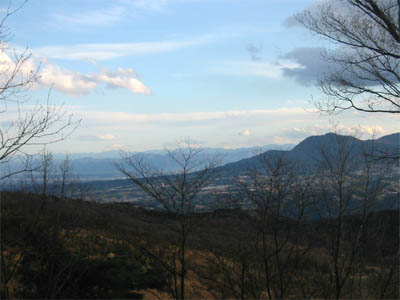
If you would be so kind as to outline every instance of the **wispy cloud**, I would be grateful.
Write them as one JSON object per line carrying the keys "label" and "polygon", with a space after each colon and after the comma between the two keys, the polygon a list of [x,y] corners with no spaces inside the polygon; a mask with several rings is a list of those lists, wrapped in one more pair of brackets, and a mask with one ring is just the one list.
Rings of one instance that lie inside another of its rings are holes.
{"label": "wispy cloud", "polygon": [[120,21],[123,17],[125,11],[124,7],[115,5],[117,6],[108,7],[108,8],[96,10],[81,12],[73,14],[62,14],[58,13],[50,15],[50,21],[52,25],[56,24],[60,24],[72,26],[80,26],[84,25],[103,26],[113,24]]}
{"label": "wispy cloud", "polygon": [[51,26],[62,26],[64,29],[66,25],[70,27],[79,29],[81,25],[88,26],[109,26],[120,22],[129,17],[130,18],[135,15],[140,15],[145,12],[154,12],[158,13],[167,11],[167,7],[171,4],[176,3],[184,4],[189,2],[202,1],[205,0],[114,0],[113,5],[104,8],[91,10],[81,11],[74,13],[65,14],[60,12],[50,15],[49,22]]}
{"label": "wispy cloud", "polygon": [[[200,2],[200,1],[204,2],[208,0],[121,0],[121,4],[122,3],[129,5],[135,8],[150,11],[158,11],[156,12],[164,11],[169,5],[178,3],[183,4],[189,3],[192,2]],[[214,1],[216,0],[211,0]]]}
{"label": "wispy cloud", "polygon": [[179,50],[185,48],[209,43],[217,40],[221,38],[221,35],[211,34],[203,35],[191,38],[179,40],[171,40],[148,42],[122,43],[101,43],[83,44],[69,45],[47,46],[35,48],[32,49],[32,53],[36,56],[59,59],[76,60],[104,60],[133,55],[158,53]]}
{"label": "wispy cloud", "polygon": [[198,112],[176,113],[143,114],[116,112],[110,112],[92,111],[88,112],[82,111],[76,111],[75,113],[83,117],[87,122],[107,124],[115,124],[117,119],[120,125],[126,124],[128,125],[159,124],[170,124],[170,125],[182,123],[189,124],[196,124],[204,122],[208,122],[226,120],[234,121],[235,120],[240,122],[246,119],[252,119],[256,118],[265,119],[279,119],[283,117],[293,118],[293,116],[304,116],[310,113],[301,108],[279,108],[281,109],[269,110],[253,110],[231,111],[209,112]]}
{"label": "wispy cloud", "polygon": [[125,0],[124,2],[133,6],[137,8],[148,10],[159,11],[163,9],[167,4],[168,2],[172,2],[171,1],[165,0]]}

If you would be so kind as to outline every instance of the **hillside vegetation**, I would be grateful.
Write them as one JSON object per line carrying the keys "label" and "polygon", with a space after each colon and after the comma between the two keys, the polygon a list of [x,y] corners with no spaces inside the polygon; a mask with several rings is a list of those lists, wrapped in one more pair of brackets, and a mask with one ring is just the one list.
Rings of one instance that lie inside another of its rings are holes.
{"label": "hillside vegetation", "polygon": [[[2,192],[1,197],[1,248],[2,270],[2,298],[66,299],[71,298],[140,298],[173,297],[174,276],[179,276],[177,237],[176,227],[178,223],[174,215],[146,211],[124,203],[104,204],[19,193]],[[332,257],[324,244],[330,240],[337,223],[336,219],[310,222],[275,216],[269,218],[266,235],[260,234],[255,213],[226,209],[212,213],[194,214],[186,217],[197,224],[196,234],[190,235],[186,253],[186,298],[232,298],[236,299],[265,298],[330,298],[335,296]],[[341,256],[353,257],[352,266],[341,266],[350,273],[343,287],[342,296],[352,298],[398,298],[398,264],[399,210],[393,210],[369,214],[367,224],[360,236],[359,253],[354,253],[352,239],[360,221],[360,215],[347,216],[341,224],[347,231],[343,241],[343,251],[340,258],[344,264],[351,263]],[[265,238],[268,246],[268,257],[263,252],[261,238]],[[265,269],[264,259],[268,259],[268,270]]]}

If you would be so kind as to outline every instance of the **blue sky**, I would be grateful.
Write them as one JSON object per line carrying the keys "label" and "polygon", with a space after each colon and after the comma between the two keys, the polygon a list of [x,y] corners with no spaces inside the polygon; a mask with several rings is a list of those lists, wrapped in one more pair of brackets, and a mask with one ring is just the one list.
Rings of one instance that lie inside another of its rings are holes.
{"label": "blue sky", "polygon": [[[7,19],[7,25],[13,36],[8,45],[9,49],[19,51],[27,46],[32,54],[28,67],[40,66],[40,78],[29,94],[35,99],[45,99],[51,86],[51,103],[64,105],[66,110],[83,121],[68,141],[52,145],[50,149],[59,152],[95,152],[119,149],[138,151],[160,148],[182,139],[190,138],[205,147],[223,147],[232,148],[279,143],[295,143],[312,134],[323,134],[336,128],[343,133],[354,133],[367,139],[374,130],[377,136],[396,132],[398,121],[392,116],[362,114],[350,111],[333,116],[317,114],[310,99],[324,99],[313,83],[313,75],[324,66],[314,54],[326,43],[299,27],[287,25],[292,15],[314,5],[312,0],[81,0],[58,1],[50,0],[29,0],[22,9]],[[289,76],[290,70],[303,70],[304,76]],[[14,6],[22,2],[13,0]]]}

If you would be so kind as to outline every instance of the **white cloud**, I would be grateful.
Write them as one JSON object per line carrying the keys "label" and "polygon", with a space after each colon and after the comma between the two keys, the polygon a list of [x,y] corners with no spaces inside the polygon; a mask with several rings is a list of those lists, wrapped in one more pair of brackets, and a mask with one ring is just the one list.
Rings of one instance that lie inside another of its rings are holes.
{"label": "white cloud", "polygon": [[57,66],[48,63],[39,73],[40,77],[38,83],[45,86],[51,86],[58,91],[66,94],[79,96],[87,94],[96,88],[101,84],[106,84],[108,88],[124,88],[128,89],[135,94],[151,94],[151,90],[135,77],[138,75],[131,69],[125,69],[119,68],[116,72],[112,72],[105,68],[101,72],[95,73],[83,74],[73,71],[63,70]]}
{"label": "white cloud", "polygon": [[381,136],[385,134],[386,132],[383,127],[382,127],[378,125],[374,126],[368,125],[360,125],[358,126],[352,126],[354,127],[346,126],[338,126],[338,133],[344,134],[347,135],[352,135],[356,137],[365,138],[371,138],[374,136]]}
{"label": "white cloud", "polygon": [[125,146],[121,144],[112,144],[111,147],[111,149],[116,150],[122,150],[126,149],[126,146]]}
{"label": "white cloud", "polygon": [[[38,75],[37,81],[33,84],[32,88],[37,89],[43,87],[52,87],[53,89],[65,94],[77,96],[86,95],[102,84],[106,84],[107,88],[125,88],[136,94],[151,94],[151,90],[137,79],[137,73],[132,69],[127,69],[119,68],[113,72],[106,68],[99,72],[93,73],[83,74],[79,72],[62,69],[58,66],[48,62],[47,60],[42,60]],[[16,67],[16,62],[11,59],[4,51],[0,55],[0,83],[4,82],[9,79]],[[29,58],[21,65],[19,74],[15,79],[16,82],[20,81],[29,76],[29,74],[38,70],[38,64],[36,60]]]}
{"label": "white cloud", "polygon": [[25,102],[27,98],[25,98],[23,93],[28,91],[30,89],[34,89],[38,87],[37,81],[39,77],[37,70],[37,66],[33,60],[26,56],[24,52],[13,57],[12,55],[9,56],[6,52],[7,44],[0,46],[0,87],[3,87],[0,91],[0,98],[7,101],[0,101],[0,111],[2,112],[7,111],[7,114],[2,114],[0,122],[5,126],[10,126],[12,122],[18,118],[18,111],[13,116],[12,111],[9,106],[10,103],[14,102],[18,103]]}
{"label": "white cloud", "polygon": [[111,141],[118,140],[120,139],[119,135],[118,135],[107,133],[103,134],[97,135],[81,135],[77,137],[78,140],[85,141]]}
{"label": "white cloud", "polygon": [[62,93],[78,96],[88,94],[92,90],[97,87],[97,83],[86,76],[78,72],[73,71],[63,70],[59,67],[55,65],[51,64],[46,64],[41,70],[39,74],[38,84],[41,86],[52,86],[56,90]]}
{"label": "white cloud", "polygon": [[[80,96],[85,95],[89,93],[100,85],[105,83],[108,88],[125,88],[136,94],[151,94],[151,90],[137,79],[137,73],[132,69],[127,69],[119,68],[113,72],[105,68],[101,72],[84,74],[79,72],[62,69],[58,66],[48,62],[47,60],[42,60],[40,69],[38,69],[39,62],[31,58],[26,60],[19,67],[19,71],[14,79],[15,83],[20,82],[27,78],[37,71],[37,79],[31,86],[32,89],[38,89],[42,87],[51,87],[55,90],[69,95]],[[0,84],[4,83],[11,77],[16,67],[16,61],[12,60],[4,51],[0,53]]]}
{"label": "white cloud", "polygon": [[102,73],[91,75],[90,77],[97,82],[101,83],[105,83],[111,88],[125,88],[129,89],[132,93],[147,94],[151,94],[151,90],[136,78],[137,74],[131,69],[126,69],[118,68],[117,72],[111,72],[107,69],[103,69]]}
{"label": "white cloud", "polygon": [[100,135],[99,138],[101,140],[115,140],[119,139],[119,137],[113,134],[105,133],[107,134]]}
{"label": "white cloud", "polygon": [[239,133],[238,135],[242,136],[246,136],[246,137],[250,136],[251,132],[250,134],[250,129],[249,131],[248,129],[244,131]]}
{"label": "white cloud", "polygon": [[340,124],[338,125],[332,124],[330,125],[317,125],[301,127],[296,127],[289,129],[283,130],[280,134],[280,138],[288,142],[298,141],[299,139],[303,139],[309,136],[316,135],[322,135],[328,132],[335,132],[342,135],[350,135],[359,138],[365,138],[367,139],[384,135],[387,133],[383,127],[378,125],[373,126],[371,125],[346,125]]}
{"label": "white cloud", "polygon": [[[186,130],[190,133],[210,129],[214,136],[224,135],[243,140],[239,135],[255,138],[266,135],[268,131],[275,136],[285,137],[293,141],[297,141],[308,136],[324,134],[328,132],[336,131],[341,134],[350,134],[367,138],[374,133],[379,136],[398,130],[394,123],[385,116],[380,118],[376,115],[355,115],[350,112],[345,112],[332,120],[330,116],[322,115],[315,110],[308,110],[298,107],[270,109],[205,112],[165,113],[142,113],[95,111],[86,111],[81,107],[70,106],[67,110],[83,120],[82,126],[93,128],[99,127],[100,132],[112,133],[112,135],[124,137],[118,130],[127,130],[127,134],[134,130],[158,130],[176,132]],[[189,136],[194,139],[209,140],[203,137]]]}

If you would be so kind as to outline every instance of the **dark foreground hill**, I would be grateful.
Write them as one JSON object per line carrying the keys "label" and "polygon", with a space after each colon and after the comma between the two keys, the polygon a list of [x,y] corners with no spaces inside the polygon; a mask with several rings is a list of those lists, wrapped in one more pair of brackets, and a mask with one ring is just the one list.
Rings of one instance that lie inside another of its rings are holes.
{"label": "dark foreground hill", "polygon": [[[238,210],[219,210],[212,213],[180,215],[146,211],[127,203],[103,204],[20,193],[1,193],[1,299],[13,298],[32,299],[131,299],[174,298],[174,286],[179,286],[183,279],[187,287],[183,298],[231,299],[302,298],[332,298],[339,291],[342,298],[398,298],[399,263],[398,258],[399,234],[399,210],[383,211],[366,215],[349,215],[342,219],[333,218],[311,221],[281,217],[272,211],[261,216],[257,210],[250,212]],[[183,223],[190,230],[183,237],[180,227]],[[334,251],[340,227],[340,249]],[[338,276],[340,287],[332,279]],[[182,257],[186,268],[182,271]],[[335,273],[335,266],[339,268],[340,273]],[[182,249],[182,237],[186,239]]]}

